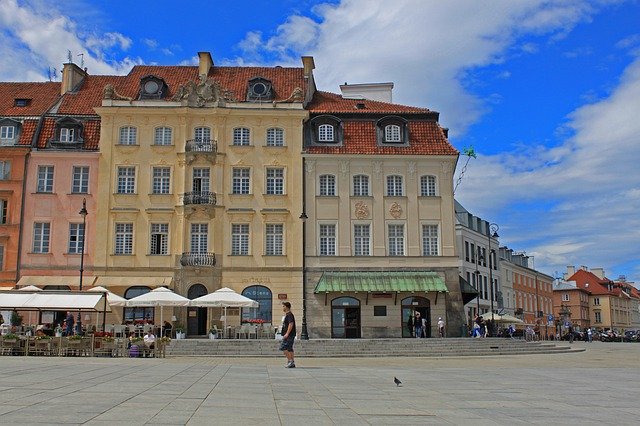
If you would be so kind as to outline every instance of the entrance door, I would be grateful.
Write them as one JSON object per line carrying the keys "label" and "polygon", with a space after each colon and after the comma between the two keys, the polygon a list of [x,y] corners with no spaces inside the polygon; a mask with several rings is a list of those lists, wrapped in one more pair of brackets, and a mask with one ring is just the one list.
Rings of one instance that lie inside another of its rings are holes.
{"label": "entrance door", "polygon": [[430,303],[428,299],[421,297],[409,297],[402,300],[402,312],[401,317],[402,337],[412,337],[412,333],[408,326],[409,317],[414,315],[415,311],[420,312],[420,316],[427,319],[426,337],[431,337],[431,326]]}
{"label": "entrance door", "polygon": [[343,297],[332,300],[332,338],[361,338],[360,315],[360,304],[359,300],[351,297]]}
{"label": "entrance door", "polygon": [[[202,336],[207,334],[207,308],[199,307],[189,307],[187,314],[187,335],[198,335]],[[198,297],[208,294],[206,287],[201,284],[194,284],[189,288],[187,297],[192,300]]]}

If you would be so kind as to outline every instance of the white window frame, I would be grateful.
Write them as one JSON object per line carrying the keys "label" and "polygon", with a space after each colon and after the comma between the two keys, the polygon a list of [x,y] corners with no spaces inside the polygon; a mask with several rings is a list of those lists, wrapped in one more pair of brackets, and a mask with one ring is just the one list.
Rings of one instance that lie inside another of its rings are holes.
{"label": "white window frame", "polygon": [[[439,224],[435,223],[422,223],[421,226],[422,252],[422,256],[440,256],[440,228]],[[434,235],[425,235],[427,230],[431,231],[435,228],[435,242],[434,239]]]}
{"label": "white window frame", "polygon": [[360,174],[352,176],[352,190],[353,196],[370,196],[371,192],[370,191],[370,179],[368,175]]}
{"label": "white window frame", "polygon": [[13,145],[16,140],[17,131],[16,130],[16,126],[12,125],[5,125],[0,127],[0,140],[3,145]]}
{"label": "white window frame", "polygon": [[265,256],[280,256],[284,255],[284,223],[266,223],[265,226]]}
{"label": "white window frame", "polygon": [[331,174],[321,174],[318,179],[318,192],[319,196],[337,196],[337,179],[335,175]]}
{"label": "white window frame", "polygon": [[251,169],[247,167],[233,167],[232,170],[232,189],[231,193],[235,195],[249,195],[251,192]]}
{"label": "white window frame", "polygon": [[[318,250],[318,256],[337,256],[338,227],[336,222],[332,222],[330,223],[318,223],[318,240],[317,244]],[[332,232],[328,232],[332,229]]]}
{"label": "white window frame", "polygon": [[172,138],[173,136],[172,128],[165,126],[159,126],[154,129],[154,145],[161,146],[170,146],[174,143]]}
{"label": "white window frame", "polygon": [[231,255],[236,256],[248,256],[250,253],[250,225],[247,223],[235,223],[231,225]]}
{"label": "white window frame", "polygon": [[69,223],[69,232],[67,252],[69,254],[82,254],[82,248],[83,238],[85,238],[84,225],[83,223]]}
{"label": "white window frame", "polygon": [[7,160],[2,160],[4,161],[0,161],[0,180],[9,180],[11,177],[11,162]]}
{"label": "white window frame", "polygon": [[285,146],[284,129],[275,127],[266,129],[266,146],[273,147],[280,147]]}
{"label": "white window frame", "polygon": [[137,168],[134,166],[117,166],[116,187],[116,193],[121,194],[136,194],[136,180]]}
{"label": "white window frame", "polygon": [[[391,222],[387,224],[387,244],[388,256],[399,257],[406,256],[406,225],[403,223]],[[401,235],[397,235],[397,230],[399,229],[403,230]]]}
{"label": "white window frame", "polygon": [[280,167],[270,167],[266,169],[265,177],[266,175],[266,195],[285,195],[285,169]]}
{"label": "white window frame", "polygon": [[211,140],[211,128],[207,126],[200,126],[202,127],[198,127],[194,128],[194,139],[198,142],[210,142]]}
{"label": "white window frame", "polygon": [[318,142],[323,143],[335,142],[335,126],[330,124],[322,124],[318,126]]}
{"label": "white window frame", "polygon": [[384,127],[385,139],[385,143],[402,143],[402,134],[400,125],[395,124],[389,124]]}
{"label": "white window frame", "polygon": [[75,142],[75,128],[65,127],[61,127],[59,130],[59,142],[64,143],[71,143]]}
{"label": "white window frame", "polygon": [[114,228],[114,255],[133,255],[133,249],[134,227],[132,222],[116,222]]}
{"label": "white window frame", "polygon": [[150,255],[168,255],[169,233],[169,223],[163,222],[159,223],[150,223],[150,236],[149,251]]}
{"label": "white window frame", "polygon": [[250,138],[251,132],[249,128],[243,127],[238,127],[233,129],[233,146],[250,146]]}
{"label": "white window frame", "polygon": [[[372,240],[371,235],[371,223],[354,223],[352,229],[353,243],[353,256],[359,257],[372,256],[371,247]],[[366,229],[366,235],[359,231],[365,229]]]}
{"label": "white window frame", "polygon": [[190,227],[190,249],[192,253],[197,254],[204,254],[208,253],[208,245],[209,228],[207,223],[192,223]]}
{"label": "white window frame", "polygon": [[432,175],[424,175],[420,177],[420,195],[424,197],[432,197],[437,196],[437,181],[436,176]]}
{"label": "white window frame", "polygon": [[385,180],[386,182],[386,196],[391,196],[395,197],[404,196],[404,181],[403,176],[399,175],[388,175]]}
{"label": "white window frame", "polygon": [[122,126],[119,130],[119,138],[118,145],[125,145],[132,146],[137,145],[137,128],[133,126]]}
{"label": "white window frame", "polygon": [[48,165],[39,165],[38,168],[38,173],[37,188],[36,192],[41,193],[53,193],[54,181],[54,166]]}
{"label": "white window frame", "polygon": [[171,194],[171,167],[165,166],[153,166],[151,176],[152,174],[152,194],[158,195],[167,194]]}
{"label": "white window frame", "polygon": [[49,252],[51,233],[51,224],[48,222],[35,222],[33,228],[33,243],[32,252],[44,254]]}
{"label": "white window frame", "polygon": [[72,173],[72,185],[71,192],[74,194],[89,194],[89,182],[90,170],[89,166],[73,166]]}
{"label": "white window frame", "polygon": [[563,294],[562,292],[562,301],[565,302],[569,302],[570,300],[569,294],[568,292],[564,292]]}

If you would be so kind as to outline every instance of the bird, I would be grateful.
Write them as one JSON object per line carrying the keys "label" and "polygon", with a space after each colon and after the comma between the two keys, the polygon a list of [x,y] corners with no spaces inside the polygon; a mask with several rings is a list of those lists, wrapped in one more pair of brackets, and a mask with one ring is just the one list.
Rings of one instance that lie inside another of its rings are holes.
{"label": "bird", "polygon": [[394,377],[394,383],[398,386],[396,387],[400,387],[402,383],[398,378]]}

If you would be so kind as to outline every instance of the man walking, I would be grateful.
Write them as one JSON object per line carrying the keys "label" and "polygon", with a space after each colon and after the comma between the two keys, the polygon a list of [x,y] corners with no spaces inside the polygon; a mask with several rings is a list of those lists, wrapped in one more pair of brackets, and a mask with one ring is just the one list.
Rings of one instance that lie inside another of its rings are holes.
{"label": "man walking", "polygon": [[284,315],[281,331],[282,339],[280,346],[280,350],[283,352],[287,359],[286,368],[295,368],[294,351],[293,347],[296,334],[296,329],[295,318],[291,310],[291,306],[290,302],[282,302]]}
{"label": "man walking", "polygon": [[442,338],[446,337],[445,336],[445,324],[441,316],[440,318],[439,316],[437,326],[438,324],[439,336]]}
{"label": "man walking", "polygon": [[71,336],[75,333],[73,333],[74,327],[74,318],[73,314],[69,311],[68,310],[66,317],[66,336]]}

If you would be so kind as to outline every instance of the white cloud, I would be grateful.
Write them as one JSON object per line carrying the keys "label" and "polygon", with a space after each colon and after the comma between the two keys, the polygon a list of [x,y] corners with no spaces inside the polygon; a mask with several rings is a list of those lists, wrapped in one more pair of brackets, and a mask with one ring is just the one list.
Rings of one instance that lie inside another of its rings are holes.
{"label": "white cloud", "polygon": [[29,2],[19,2],[15,0],[1,0],[0,5],[0,52],[4,60],[0,63],[0,80],[44,80],[48,66],[60,70],[63,63],[67,61],[67,50],[71,51],[75,61],[78,54],[84,54],[84,64],[92,74],[120,74],[128,72],[133,65],[141,62],[141,59],[125,57],[119,61],[109,60],[114,50],[125,51],[132,45],[131,39],[119,33],[113,32],[100,33],[87,31],[49,3]]}
{"label": "white cloud", "polygon": [[159,44],[158,44],[157,40],[153,39],[145,38],[141,40],[143,44],[144,44],[152,50],[157,48]]}

